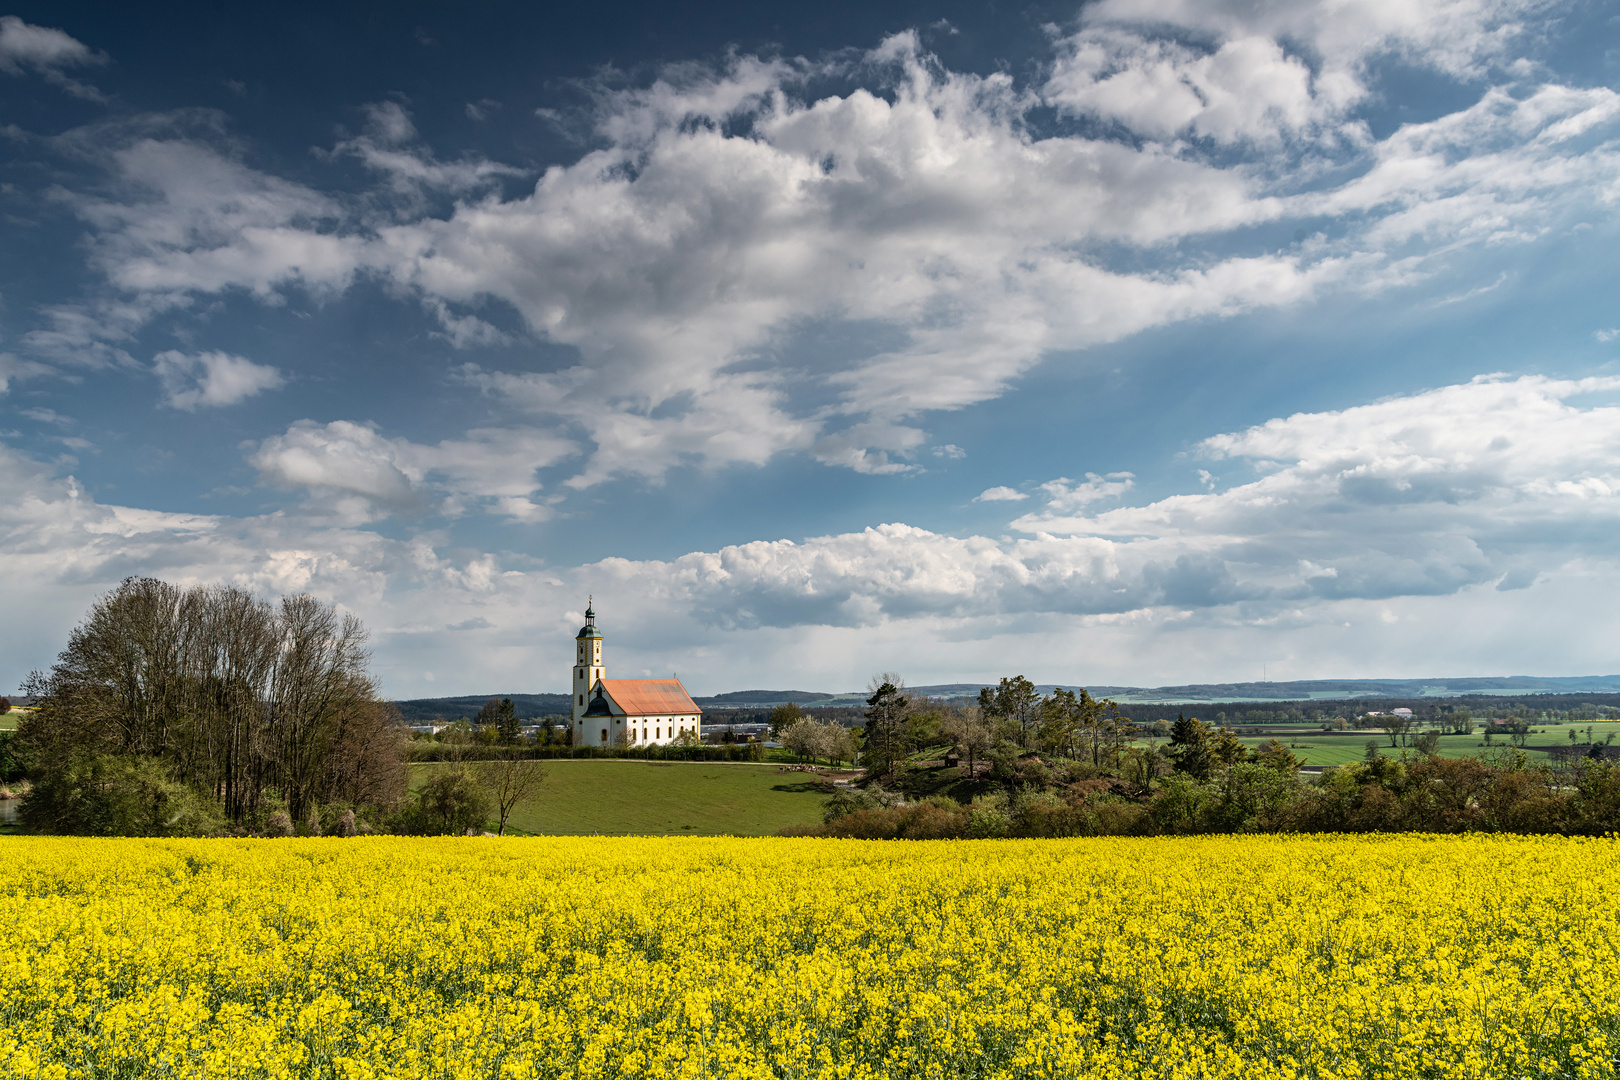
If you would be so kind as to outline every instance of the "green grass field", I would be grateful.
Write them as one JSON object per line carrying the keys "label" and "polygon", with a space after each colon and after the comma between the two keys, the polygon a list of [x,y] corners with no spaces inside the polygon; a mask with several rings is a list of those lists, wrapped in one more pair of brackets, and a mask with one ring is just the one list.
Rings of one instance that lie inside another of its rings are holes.
{"label": "green grass field", "polygon": [[25,715],[23,711],[14,708],[8,712],[0,715],[0,731],[12,731],[16,729],[21,718]]}
{"label": "green grass field", "polygon": [[[1403,747],[1390,747],[1388,736],[1379,731],[1358,731],[1332,735],[1301,729],[1298,734],[1275,736],[1308,766],[1334,766],[1363,760],[1368,740],[1377,740],[1381,753],[1396,757]],[[1533,726],[1526,749],[1533,762],[1548,761],[1547,746],[1570,746],[1569,732],[1574,729],[1578,744],[1586,745],[1586,726],[1592,726],[1595,740],[1601,743],[1609,733],[1620,733],[1620,724],[1595,722],[1569,725],[1548,724]],[[1494,737],[1491,747],[1483,746],[1483,731],[1477,731],[1471,735],[1441,735],[1438,752],[1442,757],[1471,757],[1478,756],[1512,745],[1505,736]],[[1241,738],[1244,744],[1252,748],[1269,741],[1269,737]]]}
{"label": "green grass field", "polygon": [[[544,762],[547,776],[539,796],[513,814],[508,832],[549,835],[769,835],[786,826],[820,822],[825,795],[809,774],[780,772],[776,765],[692,763],[655,763],[613,760],[562,760]],[[424,764],[412,766],[413,786],[431,769],[443,766]]]}

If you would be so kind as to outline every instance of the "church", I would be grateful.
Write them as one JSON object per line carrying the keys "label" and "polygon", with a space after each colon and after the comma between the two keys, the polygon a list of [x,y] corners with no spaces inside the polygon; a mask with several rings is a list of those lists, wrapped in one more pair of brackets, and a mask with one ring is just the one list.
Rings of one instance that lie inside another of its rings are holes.
{"label": "church", "polygon": [[603,636],[595,623],[594,603],[586,607],[586,624],[576,636],[576,660],[573,672],[573,744],[577,746],[636,746],[669,745],[688,732],[693,738],[701,737],[701,711],[678,679],[606,679],[603,663]]}

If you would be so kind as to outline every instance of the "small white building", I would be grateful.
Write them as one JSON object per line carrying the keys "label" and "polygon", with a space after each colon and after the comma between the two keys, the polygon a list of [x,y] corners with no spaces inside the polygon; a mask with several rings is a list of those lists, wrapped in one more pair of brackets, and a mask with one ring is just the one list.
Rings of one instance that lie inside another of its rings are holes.
{"label": "small white building", "polygon": [[701,711],[678,679],[606,679],[603,661],[603,636],[596,626],[593,603],[586,608],[586,624],[576,636],[576,657],[572,679],[574,745],[597,746],[638,746],[669,745],[688,732],[695,738],[701,736]]}

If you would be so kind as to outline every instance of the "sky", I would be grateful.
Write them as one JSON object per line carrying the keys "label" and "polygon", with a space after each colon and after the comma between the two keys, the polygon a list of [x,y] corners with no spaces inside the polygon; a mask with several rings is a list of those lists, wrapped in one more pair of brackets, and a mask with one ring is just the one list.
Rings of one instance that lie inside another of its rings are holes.
{"label": "sky", "polygon": [[382,692],[392,697],[566,690],[575,632],[593,596],[613,677],[677,674],[698,695],[752,688],[844,691],[888,670],[917,685],[1024,675],[1040,683],[1155,686],[1206,680],[1620,673],[1620,228],[1620,15],[1596,0],[1102,0],[1092,3],[114,5],[57,0],[0,7],[0,687],[48,665],[94,600],[131,574],[323,598],[364,619]]}

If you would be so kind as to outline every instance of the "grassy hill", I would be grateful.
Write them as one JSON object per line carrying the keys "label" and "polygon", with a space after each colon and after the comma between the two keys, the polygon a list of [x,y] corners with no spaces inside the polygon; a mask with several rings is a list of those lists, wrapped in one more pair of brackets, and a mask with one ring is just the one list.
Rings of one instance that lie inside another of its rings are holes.
{"label": "grassy hill", "polygon": [[[547,776],[539,796],[515,814],[507,826],[509,831],[547,835],[769,835],[786,826],[819,822],[826,795],[811,775],[780,771],[777,765],[690,763],[654,763],[626,760],[559,760],[545,762]],[[413,765],[413,780],[418,781],[438,765]]]}

